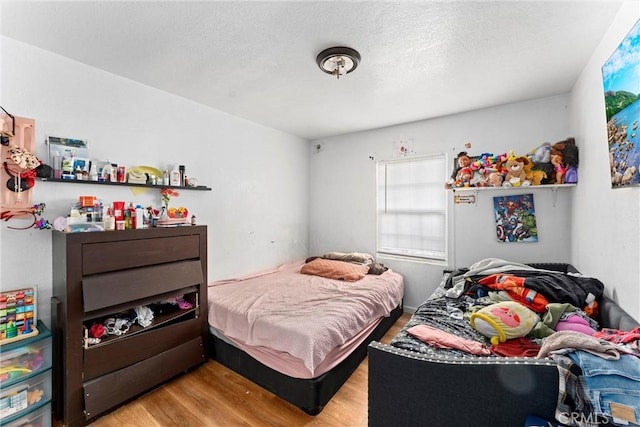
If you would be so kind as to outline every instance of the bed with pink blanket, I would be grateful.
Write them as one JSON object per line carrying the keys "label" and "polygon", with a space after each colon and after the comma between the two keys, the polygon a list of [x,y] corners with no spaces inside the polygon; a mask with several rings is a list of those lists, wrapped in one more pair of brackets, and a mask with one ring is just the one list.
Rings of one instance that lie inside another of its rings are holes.
{"label": "bed with pink blanket", "polygon": [[[381,338],[402,312],[403,280],[401,275],[388,269],[374,270],[374,264],[319,258],[287,264],[273,270],[241,278],[214,282],[209,285],[209,300],[210,350],[212,357],[230,368],[311,414],[317,414],[364,359],[369,342]],[[380,274],[368,274],[370,270]]]}

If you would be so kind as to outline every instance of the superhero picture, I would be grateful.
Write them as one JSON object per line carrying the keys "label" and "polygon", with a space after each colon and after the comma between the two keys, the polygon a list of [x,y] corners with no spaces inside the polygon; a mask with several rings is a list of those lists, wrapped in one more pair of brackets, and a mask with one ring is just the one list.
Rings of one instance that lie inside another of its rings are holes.
{"label": "superhero picture", "polygon": [[494,212],[496,224],[496,235],[499,241],[508,243],[517,242],[538,242],[538,237],[533,197],[533,194],[518,195],[494,197]]}

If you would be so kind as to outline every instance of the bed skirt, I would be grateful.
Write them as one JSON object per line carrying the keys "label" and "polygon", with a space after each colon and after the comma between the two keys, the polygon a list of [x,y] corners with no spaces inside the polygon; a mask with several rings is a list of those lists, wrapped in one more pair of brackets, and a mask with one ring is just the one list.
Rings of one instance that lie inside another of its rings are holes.
{"label": "bed skirt", "polygon": [[403,310],[402,303],[393,310],[388,317],[384,318],[366,339],[344,360],[331,370],[315,378],[309,379],[300,379],[285,375],[262,364],[243,351],[210,334],[209,339],[210,347],[209,351],[210,357],[239,374],[301,409],[310,415],[317,415],[357,368],[367,355],[367,347],[371,341],[379,341],[402,314]]}

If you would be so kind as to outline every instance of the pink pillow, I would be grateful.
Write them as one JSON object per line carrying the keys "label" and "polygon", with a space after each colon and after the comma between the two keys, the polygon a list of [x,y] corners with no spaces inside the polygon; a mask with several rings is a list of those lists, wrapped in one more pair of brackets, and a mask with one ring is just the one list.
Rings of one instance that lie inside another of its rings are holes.
{"label": "pink pillow", "polygon": [[309,262],[304,264],[301,269],[301,273],[306,274],[319,276],[332,279],[342,280],[350,282],[354,282],[364,277],[368,272],[369,266],[365,265],[341,261],[317,258]]}

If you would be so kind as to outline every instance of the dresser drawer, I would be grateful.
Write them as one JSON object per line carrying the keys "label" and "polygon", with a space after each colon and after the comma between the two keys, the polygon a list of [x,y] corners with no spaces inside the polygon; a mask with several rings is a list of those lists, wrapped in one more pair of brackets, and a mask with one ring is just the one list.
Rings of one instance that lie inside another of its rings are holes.
{"label": "dresser drawer", "polygon": [[201,333],[202,320],[198,317],[170,325],[157,328],[128,337],[120,338],[102,345],[87,348],[84,352],[84,380],[89,380],[134,364],[140,361],[199,337]]}
{"label": "dresser drawer", "polygon": [[172,262],[190,259],[200,258],[200,239],[198,234],[190,235],[159,238],[149,238],[129,240],[89,243],[82,244],[82,272],[84,276],[94,274]]}
{"label": "dresser drawer", "polygon": [[204,348],[202,338],[198,338],[150,358],[120,370],[84,383],[83,387],[86,419],[90,419],[111,408],[134,397],[167,380],[187,369],[205,361]]}
{"label": "dresser drawer", "polygon": [[189,260],[157,265],[94,275],[82,279],[82,292],[84,311],[88,312],[150,297],[200,284],[204,281],[201,260]]}

